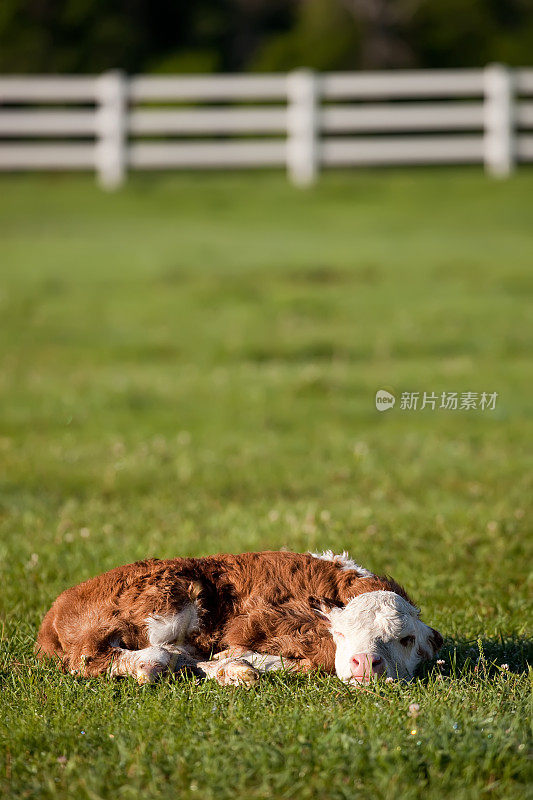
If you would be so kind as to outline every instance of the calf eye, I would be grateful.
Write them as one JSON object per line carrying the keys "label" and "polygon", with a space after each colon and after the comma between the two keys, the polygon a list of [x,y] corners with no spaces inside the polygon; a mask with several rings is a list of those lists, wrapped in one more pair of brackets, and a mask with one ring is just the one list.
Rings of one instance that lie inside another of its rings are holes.
{"label": "calf eye", "polygon": [[415,642],[415,637],[412,635],[408,635],[400,639],[400,644],[405,647],[413,646]]}

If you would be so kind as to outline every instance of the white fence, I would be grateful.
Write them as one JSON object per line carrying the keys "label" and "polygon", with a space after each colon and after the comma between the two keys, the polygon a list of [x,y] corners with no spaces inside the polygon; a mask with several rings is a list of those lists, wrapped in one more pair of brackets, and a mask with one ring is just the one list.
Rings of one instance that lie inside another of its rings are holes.
{"label": "white fence", "polygon": [[117,71],[94,77],[0,77],[0,170],[48,170],[95,169],[104,188],[115,188],[123,182],[129,169],[286,167],[292,182],[304,186],[314,181],[321,167],[362,165],[482,163],[492,175],[507,176],[518,162],[533,161],[533,69],[510,69],[498,64],[481,69],[318,74],[303,69],[286,75],[126,76]]}

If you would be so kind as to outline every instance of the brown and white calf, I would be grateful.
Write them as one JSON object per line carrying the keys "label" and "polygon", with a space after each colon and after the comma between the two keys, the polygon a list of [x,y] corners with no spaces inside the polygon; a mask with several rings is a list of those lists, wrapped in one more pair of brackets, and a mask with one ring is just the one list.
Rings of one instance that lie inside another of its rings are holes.
{"label": "brown and white calf", "polygon": [[410,679],[420,661],[433,657],[442,644],[442,635],[419,620],[419,612],[402,587],[390,578],[376,576],[353,562],[346,554],[301,554],[282,551],[161,560],[153,559],[119,567],[61,593],[43,620],[37,639],[38,656],[55,658],[64,670],[85,675],[133,675],[141,683],[153,681],[160,673],[187,667],[199,674],[215,678],[220,683],[253,683],[261,673],[273,669],[306,670],[320,668],[352,684],[367,682],[377,676]]}

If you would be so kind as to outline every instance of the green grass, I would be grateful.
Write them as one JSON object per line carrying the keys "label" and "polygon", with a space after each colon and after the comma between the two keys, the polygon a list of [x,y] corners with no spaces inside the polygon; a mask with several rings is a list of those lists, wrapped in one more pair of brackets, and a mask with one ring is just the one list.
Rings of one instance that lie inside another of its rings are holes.
{"label": "green grass", "polygon": [[[2,592],[0,783],[5,794],[25,798],[288,798],[525,798],[529,726],[528,558],[532,485],[531,299],[533,294],[531,216],[533,173],[525,169],[508,182],[491,182],[474,170],[329,174],[309,193],[291,189],[280,174],[137,177],[118,195],[100,194],[89,177],[3,177],[0,181],[0,561]],[[176,681],[148,687],[73,678],[36,663],[31,651],[40,619],[58,592],[96,573],[148,555],[166,557],[285,547],[346,549],[366,567],[393,574],[420,603],[425,619],[445,634],[444,666],[430,665],[413,684],[350,692],[333,677],[272,675],[250,691]],[[376,412],[373,394],[383,386],[400,391],[499,392],[495,411],[401,411]],[[412,701],[421,705],[418,718],[407,716]]]}

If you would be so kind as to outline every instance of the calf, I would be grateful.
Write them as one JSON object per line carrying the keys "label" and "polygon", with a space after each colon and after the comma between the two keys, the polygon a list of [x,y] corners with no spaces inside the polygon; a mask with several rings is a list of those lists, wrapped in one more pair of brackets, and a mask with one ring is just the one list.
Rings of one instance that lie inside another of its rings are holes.
{"label": "calf", "polygon": [[85,675],[133,675],[141,683],[152,681],[163,672],[188,668],[198,674],[214,678],[220,683],[252,684],[263,671],[284,668],[296,671],[320,668],[352,684],[366,683],[378,676],[410,679],[421,660],[433,657],[442,644],[442,635],[419,620],[419,612],[402,587],[390,578],[376,576],[352,561],[347,554],[301,554],[282,551],[163,560],[151,559],[117,568],[61,593],[45,616],[37,638],[37,655],[55,658],[64,670]]}

